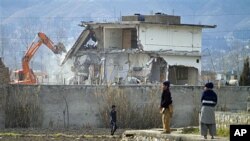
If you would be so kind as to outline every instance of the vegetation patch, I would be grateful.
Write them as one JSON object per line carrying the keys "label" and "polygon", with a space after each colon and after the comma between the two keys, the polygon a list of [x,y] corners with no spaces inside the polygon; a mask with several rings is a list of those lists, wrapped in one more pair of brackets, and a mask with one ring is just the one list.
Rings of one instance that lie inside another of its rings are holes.
{"label": "vegetation patch", "polygon": [[0,136],[8,136],[12,137],[21,136],[22,134],[10,132],[8,133],[0,133]]}
{"label": "vegetation patch", "polygon": [[200,132],[199,133],[199,128],[197,127],[185,127],[187,128],[183,128],[181,133],[186,134],[199,134]]}
{"label": "vegetation patch", "polygon": [[[200,134],[200,132],[199,127],[185,127],[187,128],[183,128],[181,133],[186,134]],[[229,137],[229,129],[227,128],[217,128],[217,136],[224,137]]]}
{"label": "vegetation patch", "polygon": [[230,135],[230,133],[229,128],[218,128],[217,131],[217,135],[220,136],[225,137],[229,137]]}

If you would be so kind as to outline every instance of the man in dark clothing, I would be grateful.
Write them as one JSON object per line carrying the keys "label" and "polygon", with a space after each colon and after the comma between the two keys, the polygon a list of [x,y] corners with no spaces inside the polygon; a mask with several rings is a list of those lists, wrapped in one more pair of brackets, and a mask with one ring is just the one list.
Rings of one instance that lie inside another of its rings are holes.
{"label": "man in dark clothing", "polygon": [[169,89],[170,85],[170,82],[169,81],[165,81],[164,83],[163,81],[162,89],[163,89],[161,98],[160,111],[161,115],[162,113],[162,121],[163,125],[164,133],[170,133],[170,120],[173,114],[173,110],[172,101],[171,93]]}
{"label": "man in dark clothing", "polygon": [[207,139],[207,129],[208,129],[211,136],[211,139],[214,139],[215,134],[216,136],[216,131],[215,114],[215,107],[217,103],[217,97],[216,93],[212,90],[213,88],[213,83],[210,82],[205,85],[204,91],[202,94],[201,101],[202,107],[201,109],[200,124],[201,135],[204,136],[204,139]]}
{"label": "man in dark clothing", "polygon": [[111,135],[114,135],[114,131],[115,132],[117,128],[116,121],[116,114],[115,105],[112,105],[112,109],[110,113],[110,119],[111,131]]}

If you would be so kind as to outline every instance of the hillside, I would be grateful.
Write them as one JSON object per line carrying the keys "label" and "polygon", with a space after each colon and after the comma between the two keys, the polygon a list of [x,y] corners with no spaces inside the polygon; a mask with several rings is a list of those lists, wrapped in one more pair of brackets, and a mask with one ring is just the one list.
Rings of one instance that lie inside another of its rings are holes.
{"label": "hillside", "polygon": [[[135,13],[148,14],[158,12],[169,14],[179,15],[182,19],[182,23],[205,24],[217,25],[217,28],[204,30],[203,35],[203,49],[202,70],[213,70],[220,71],[224,69],[238,69],[240,65],[235,65],[235,61],[239,63],[249,51],[248,47],[250,36],[250,13],[249,11],[250,1],[242,0],[235,1],[231,0],[220,1],[216,0],[203,1],[199,0],[140,0],[77,0],[22,0],[0,0],[1,29],[0,36],[1,41],[0,56],[3,56],[7,65],[11,68],[20,68],[20,60],[29,43],[33,40],[36,33],[40,31],[44,32],[56,42],[63,41],[69,49],[72,45],[80,33],[82,28],[77,25],[82,21],[117,21],[123,15],[130,15]],[[34,63],[34,68],[40,69],[43,65],[40,61],[46,62],[46,56],[51,55],[49,51],[45,49],[40,49],[39,53],[33,60],[41,63]],[[238,56],[239,60],[231,56]],[[240,51],[244,48],[244,52]]]}

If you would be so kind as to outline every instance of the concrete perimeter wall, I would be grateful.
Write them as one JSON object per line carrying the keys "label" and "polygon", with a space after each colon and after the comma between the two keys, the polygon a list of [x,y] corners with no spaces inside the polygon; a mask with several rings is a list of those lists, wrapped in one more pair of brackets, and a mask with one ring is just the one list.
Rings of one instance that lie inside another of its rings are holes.
{"label": "concrete perimeter wall", "polygon": [[8,86],[6,85],[0,85],[0,129],[6,127],[4,126],[5,120],[5,103],[6,97],[8,90]]}
{"label": "concrete perimeter wall", "polygon": [[[131,119],[139,119],[134,123],[152,121],[157,124],[149,125],[145,127],[156,126],[161,127],[161,120],[158,108],[160,101],[161,92],[160,85],[144,85],[122,86],[98,86],[76,85],[37,85],[33,86],[17,85],[0,86],[1,95],[0,96],[0,127],[27,127],[26,123],[33,127],[44,128],[83,127],[103,127],[108,125],[108,112],[112,104],[116,104],[119,122],[131,122],[124,118],[129,115]],[[174,113],[171,125],[173,127],[181,127],[193,125],[198,125],[198,113],[200,109],[200,97],[203,90],[203,86],[172,86],[171,89],[174,105]],[[247,111],[248,100],[250,96],[250,87],[223,87],[214,89],[218,97],[217,111]],[[152,115],[145,115],[133,117],[133,115],[128,111],[132,110],[135,114],[141,110],[148,110],[152,109],[148,112]],[[151,116],[149,120],[143,119],[147,116]],[[124,112],[123,109],[129,109]],[[17,117],[26,117],[21,119]]]}

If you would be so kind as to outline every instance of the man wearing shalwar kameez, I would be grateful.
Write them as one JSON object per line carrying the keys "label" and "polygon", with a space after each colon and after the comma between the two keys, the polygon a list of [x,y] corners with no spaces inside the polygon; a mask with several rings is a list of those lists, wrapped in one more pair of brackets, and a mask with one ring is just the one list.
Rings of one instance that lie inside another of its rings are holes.
{"label": "man wearing shalwar kameez", "polygon": [[170,120],[173,114],[172,98],[171,96],[170,87],[170,83],[169,81],[165,81],[164,83],[163,81],[162,87],[163,91],[162,92],[160,108],[160,112],[162,115],[162,119],[163,129],[164,129],[163,133],[165,133],[169,134],[171,132],[170,127]]}
{"label": "man wearing shalwar kameez", "polygon": [[200,127],[201,135],[204,136],[204,139],[207,139],[207,130],[209,130],[209,134],[211,135],[211,139],[214,139],[215,134],[216,136],[216,131],[215,114],[215,107],[217,103],[217,97],[216,93],[212,90],[213,88],[213,83],[210,82],[205,85],[204,91],[202,94],[201,101],[202,105],[201,110],[200,123]]}

